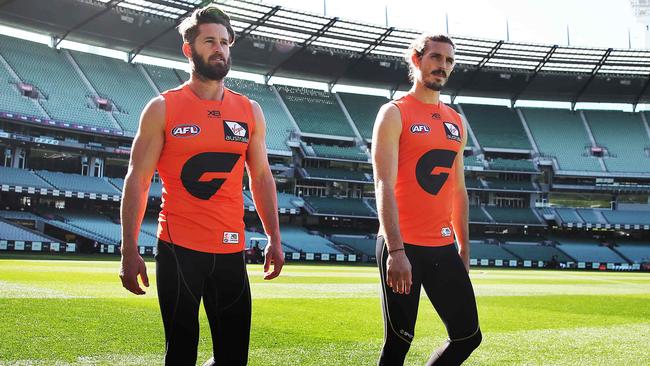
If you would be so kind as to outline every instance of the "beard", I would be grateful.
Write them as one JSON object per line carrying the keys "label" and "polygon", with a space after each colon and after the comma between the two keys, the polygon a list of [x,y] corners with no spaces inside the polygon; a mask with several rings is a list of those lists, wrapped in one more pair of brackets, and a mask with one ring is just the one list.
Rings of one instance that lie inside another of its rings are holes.
{"label": "beard", "polygon": [[444,83],[439,83],[431,81],[427,81],[429,82],[424,82],[424,84],[427,88],[432,90],[435,91],[441,91],[444,86]]}
{"label": "beard", "polygon": [[210,59],[214,59],[222,56],[214,55],[209,58],[207,62],[204,62],[202,57],[192,48],[192,54],[193,70],[199,77],[203,79],[214,80],[222,80],[228,73],[230,69],[231,63],[231,56],[222,64],[218,63],[214,65],[209,64]]}

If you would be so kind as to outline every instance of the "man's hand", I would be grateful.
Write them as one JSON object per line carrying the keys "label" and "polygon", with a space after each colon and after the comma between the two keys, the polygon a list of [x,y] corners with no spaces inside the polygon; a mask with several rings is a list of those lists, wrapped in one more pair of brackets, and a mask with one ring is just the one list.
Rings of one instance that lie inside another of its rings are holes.
{"label": "man's hand", "polygon": [[467,272],[469,273],[470,267],[470,258],[469,251],[463,250],[459,250],[459,255],[464,265]]}
{"label": "man's hand", "polygon": [[140,286],[136,277],[139,275],[144,286],[149,287],[149,282],[145,263],[142,257],[138,253],[128,254],[123,253],[121,259],[121,267],[119,276],[125,289],[137,295],[142,295],[146,293]]}
{"label": "man's hand", "polygon": [[406,255],[404,250],[399,250],[388,255],[387,264],[387,285],[392,288],[394,293],[404,294],[409,295],[412,283],[412,278],[411,265]]}
{"label": "man's hand", "polygon": [[[280,243],[274,244],[269,244],[265,247],[264,254],[264,280],[270,280],[279,276],[281,271],[284,264],[284,254]],[[273,271],[269,273],[270,269],[271,263],[273,263]]]}

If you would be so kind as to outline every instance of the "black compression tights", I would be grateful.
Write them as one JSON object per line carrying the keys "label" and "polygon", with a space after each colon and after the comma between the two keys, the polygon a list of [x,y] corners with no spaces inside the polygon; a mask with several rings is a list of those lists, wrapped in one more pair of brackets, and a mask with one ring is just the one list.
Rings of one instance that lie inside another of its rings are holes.
{"label": "black compression tights", "polygon": [[426,365],[460,365],[480,344],[482,337],[479,326],[474,293],[468,274],[453,244],[440,247],[427,247],[405,244],[405,252],[412,266],[412,287],[409,295],[397,294],[386,284],[386,263],[388,255],[383,237],[379,236],[376,249],[382,284],[382,305],[384,317],[385,339],[378,365],[403,365],[407,353],[414,336],[414,331],[420,297],[420,287],[424,287],[427,295],[446,327],[450,339],[434,352]]}
{"label": "black compression tights", "polygon": [[159,240],[156,262],[157,289],[164,327],[166,343],[165,365],[196,365],[199,331],[198,312],[202,298],[211,330],[214,358],[205,364],[209,365],[219,365],[238,366],[247,364],[251,317],[251,301],[249,284],[242,252],[231,254],[214,254],[195,251]]}

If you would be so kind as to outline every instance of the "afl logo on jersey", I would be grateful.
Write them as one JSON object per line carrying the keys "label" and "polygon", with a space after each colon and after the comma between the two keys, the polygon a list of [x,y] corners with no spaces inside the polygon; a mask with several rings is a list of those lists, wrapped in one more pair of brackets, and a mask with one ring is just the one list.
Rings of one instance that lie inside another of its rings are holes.
{"label": "afl logo on jersey", "polygon": [[416,123],[417,124],[413,124],[410,128],[410,132],[416,134],[425,134],[430,132],[430,129],[428,125],[424,124],[420,124]]}
{"label": "afl logo on jersey", "polygon": [[179,125],[172,128],[171,133],[174,137],[191,137],[199,134],[201,130],[199,129],[201,128],[196,125],[182,124],[183,125]]}

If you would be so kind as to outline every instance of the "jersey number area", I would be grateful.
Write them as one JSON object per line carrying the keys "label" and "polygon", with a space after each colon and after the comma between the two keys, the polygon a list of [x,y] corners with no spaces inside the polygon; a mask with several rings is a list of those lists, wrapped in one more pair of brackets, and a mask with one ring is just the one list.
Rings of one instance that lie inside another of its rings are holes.
{"label": "jersey number area", "polygon": [[[182,183],[186,190],[193,196],[199,199],[206,200],[210,199],[221,187],[241,156],[240,154],[219,152],[205,152],[194,156],[187,160],[182,169],[181,174]],[[209,180],[205,180],[215,175],[219,175],[222,177],[213,177]]]}
{"label": "jersey number area", "polygon": [[449,177],[449,173],[432,174],[435,168],[451,168],[457,153],[456,151],[439,149],[433,149],[422,155],[418,161],[416,167],[416,179],[420,186],[428,193],[435,196],[442,188]]}

